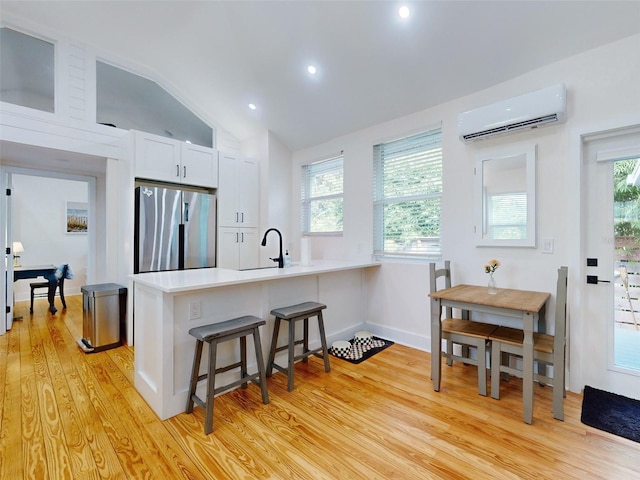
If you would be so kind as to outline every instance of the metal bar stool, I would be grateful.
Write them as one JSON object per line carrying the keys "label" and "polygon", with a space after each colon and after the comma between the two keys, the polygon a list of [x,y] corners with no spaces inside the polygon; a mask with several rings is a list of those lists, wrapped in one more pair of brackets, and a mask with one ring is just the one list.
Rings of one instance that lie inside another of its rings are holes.
{"label": "metal bar stool", "polygon": [[[322,310],[326,308],[325,304],[314,302],[306,302],[295,305],[273,309],[270,313],[275,316],[275,322],[267,370],[267,377],[271,377],[273,368],[287,374],[288,378],[288,392],[294,389],[293,370],[295,361],[301,359],[306,363],[309,356],[313,355],[324,359],[325,372],[330,372],[329,357],[322,314]],[[321,347],[309,351],[309,317],[317,316],[320,335]],[[289,322],[287,344],[277,348],[278,337],[281,319]],[[276,353],[285,349],[288,350],[288,368],[283,367],[274,363]],[[295,323],[299,320],[304,320],[303,331],[303,339],[295,340]],[[295,357],[294,351],[295,345],[303,344],[303,352]]]}
{"label": "metal bar stool", "polygon": [[[213,416],[214,396],[223,391],[239,385],[246,389],[249,380],[255,383],[261,387],[263,404],[268,404],[269,402],[259,329],[260,326],[265,325],[266,321],[254,316],[245,316],[225,321],[193,328],[188,333],[197,339],[186,410],[187,414],[193,412],[194,402],[205,409],[205,420],[204,431],[206,435],[213,431]],[[216,368],[216,356],[218,343],[230,340],[240,338],[241,358],[239,362],[223,367]],[[246,337],[253,334],[258,372],[250,375],[247,372],[246,347],[246,338]],[[215,375],[239,367],[241,378],[229,384],[215,388]],[[209,345],[209,364],[207,373],[199,375],[203,345],[206,341]],[[208,378],[206,401],[204,401],[195,394],[198,382]]]}

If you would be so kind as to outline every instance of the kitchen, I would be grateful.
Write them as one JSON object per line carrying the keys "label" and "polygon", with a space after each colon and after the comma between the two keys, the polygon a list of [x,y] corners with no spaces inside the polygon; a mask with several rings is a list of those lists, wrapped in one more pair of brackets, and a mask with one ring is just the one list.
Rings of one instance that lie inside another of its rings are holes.
{"label": "kitchen", "polygon": [[[370,254],[373,250],[371,219],[371,147],[383,140],[411,133],[441,122],[445,153],[442,241],[442,258],[452,258],[455,282],[485,283],[482,265],[496,253],[467,241],[473,224],[473,164],[477,153],[484,148],[495,148],[511,143],[538,143],[538,238],[554,238],[553,254],[544,254],[538,249],[503,249],[499,252],[503,265],[501,286],[525,286],[532,289],[549,290],[555,268],[561,263],[568,263],[572,274],[571,308],[575,318],[589,318],[579,302],[589,292],[580,280],[585,252],[580,250],[583,226],[580,219],[582,186],[575,174],[581,170],[581,136],[594,132],[613,129],[638,123],[636,34],[530,71],[434,106],[324,141],[292,150],[272,131],[266,129],[242,143],[221,127],[217,132],[217,150],[238,151],[260,163],[259,189],[259,235],[270,227],[280,228],[295,263],[299,258],[299,187],[302,166],[343,150],[345,161],[345,231],[341,237],[313,237],[312,242],[313,259],[342,260]],[[88,156],[86,162],[100,162],[96,200],[97,255],[88,280],[95,282],[115,280],[132,288],[130,283],[133,229],[133,218],[119,213],[134,211],[134,160],[129,133],[94,124],[79,130],[73,122],[23,112],[14,106],[2,104],[2,141],[14,144],[24,144],[46,149],[69,150]],[[424,318],[428,310],[426,262],[387,261],[366,279],[366,311],[362,314],[368,327],[380,335],[422,350],[429,350],[428,322]],[[558,82],[566,82],[569,92],[569,119],[566,124],[504,139],[496,139],[479,146],[466,146],[457,139],[456,118],[460,112]],[[584,327],[576,321],[570,347],[573,364],[569,381],[570,390],[579,391],[589,374],[587,352],[594,346],[583,346]],[[268,264],[267,257],[274,256],[271,242],[267,249],[260,250],[261,264]],[[78,43],[61,40],[61,48],[76,51]],[[637,395],[637,386],[630,385],[627,393]],[[3,158],[3,166],[15,166]],[[86,52],[88,62],[96,55]],[[128,337],[134,339],[132,323]],[[613,74],[620,71],[630,72],[626,75]]]}

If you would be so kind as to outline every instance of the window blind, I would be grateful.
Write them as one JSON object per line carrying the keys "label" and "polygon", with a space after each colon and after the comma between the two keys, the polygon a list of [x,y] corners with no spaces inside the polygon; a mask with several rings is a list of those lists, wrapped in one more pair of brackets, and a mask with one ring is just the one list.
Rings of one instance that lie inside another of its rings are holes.
{"label": "window blind", "polygon": [[442,139],[440,128],[374,146],[374,254],[380,255],[435,257],[440,256],[440,225],[442,188]]}
{"label": "window blind", "polygon": [[526,192],[494,194],[488,197],[488,218],[489,238],[496,239],[527,239],[527,196]]}
{"label": "window blind", "polygon": [[322,233],[332,233],[343,232],[343,156],[341,155],[302,167],[301,214],[302,230],[303,234]]}

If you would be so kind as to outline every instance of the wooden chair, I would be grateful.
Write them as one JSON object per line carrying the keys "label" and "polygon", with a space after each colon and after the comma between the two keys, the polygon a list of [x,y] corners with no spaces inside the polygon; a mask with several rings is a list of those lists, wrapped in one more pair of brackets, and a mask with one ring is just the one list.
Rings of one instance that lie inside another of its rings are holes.
{"label": "wooden chair", "polygon": [[[553,406],[554,418],[564,421],[563,400],[566,395],[565,384],[566,316],[568,267],[560,267],[558,273],[556,296],[555,325],[554,335],[539,333],[534,333],[534,361],[553,366],[553,377],[548,376],[548,367],[545,374],[534,372],[534,381],[553,386]],[[524,331],[519,329],[507,327],[499,327],[489,336],[492,342],[491,367],[491,397],[499,400],[500,376],[504,373],[522,378],[522,371],[511,366],[511,357],[522,357],[523,353]]]}
{"label": "wooden chair", "polygon": [[[55,288],[57,287],[64,310],[67,308],[64,293],[64,281],[68,274],[69,266],[67,263],[60,266],[61,274],[61,278],[57,279],[52,273],[51,278],[41,282],[30,282],[30,313],[33,314],[34,300],[35,297],[49,297],[50,308],[53,308],[55,292]],[[51,280],[57,284],[52,290],[53,294],[52,296],[49,289]],[[37,289],[46,289],[47,293],[38,293]],[[52,313],[56,313],[53,310]]]}
{"label": "wooden chair", "polygon": [[[468,312],[463,312],[464,318],[452,318],[452,311],[451,307],[445,307],[445,318],[441,320],[442,328],[442,337],[446,342],[446,351],[441,353],[447,360],[447,365],[452,366],[454,361],[477,366],[478,370],[478,394],[487,396],[487,376],[486,353],[490,334],[498,327],[495,325],[468,320]],[[444,288],[451,288],[450,262],[445,260],[443,269],[436,269],[435,263],[430,263],[430,292],[432,293],[438,290],[437,285],[438,278],[444,277]],[[470,357],[468,347],[475,347],[477,351],[476,359]],[[460,345],[462,349],[462,355],[454,354],[454,344]]]}

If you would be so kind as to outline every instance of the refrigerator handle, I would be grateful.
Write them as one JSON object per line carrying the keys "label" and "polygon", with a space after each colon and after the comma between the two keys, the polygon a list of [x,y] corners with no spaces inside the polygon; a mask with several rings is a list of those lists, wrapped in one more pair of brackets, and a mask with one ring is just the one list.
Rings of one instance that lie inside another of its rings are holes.
{"label": "refrigerator handle", "polygon": [[184,221],[185,223],[189,221],[189,203],[185,202],[184,205]]}

